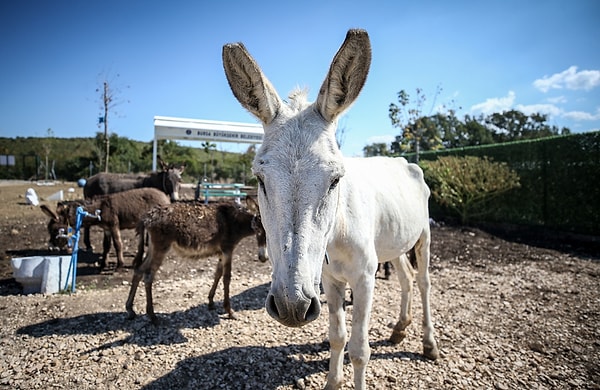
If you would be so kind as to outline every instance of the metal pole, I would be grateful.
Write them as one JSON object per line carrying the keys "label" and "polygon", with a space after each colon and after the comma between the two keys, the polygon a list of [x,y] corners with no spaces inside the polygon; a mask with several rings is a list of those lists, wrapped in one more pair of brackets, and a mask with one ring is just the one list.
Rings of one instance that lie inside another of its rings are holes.
{"label": "metal pole", "polygon": [[157,141],[156,134],[153,141],[153,145],[152,164],[152,170],[153,172],[156,171],[157,167]]}
{"label": "metal pole", "polygon": [[108,124],[107,126],[108,118],[107,119],[108,111],[108,106],[110,102],[108,95],[108,83],[104,81],[104,94],[103,98],[104,106],[104,131],[105,153],[105,172],[109,172],[109,146],[110,142],[108,136]]}

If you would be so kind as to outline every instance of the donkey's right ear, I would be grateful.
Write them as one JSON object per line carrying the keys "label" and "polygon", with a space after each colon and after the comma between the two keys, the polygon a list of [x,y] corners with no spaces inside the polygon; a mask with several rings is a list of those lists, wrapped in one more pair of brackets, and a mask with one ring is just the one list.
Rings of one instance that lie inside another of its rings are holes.
{"label": "donkey's right ear", "polygon": [[222,55],[223,65],[228,82],[233,93],[242,106],[252,113],[256,117],[265,125],[269,125],[276,115],[282,104],[281,100],[275,89],[269,81],[264,75],[256,62],[248,52],[242,43],[232,43],[223,46]]}
{"label": "donkey's right ear", "polygon": [[59,219],[58,215],[47,206],[45,205],[41,205],[40,207],[43,213],[45,214],[53,220],[56,221],[60,220]]}

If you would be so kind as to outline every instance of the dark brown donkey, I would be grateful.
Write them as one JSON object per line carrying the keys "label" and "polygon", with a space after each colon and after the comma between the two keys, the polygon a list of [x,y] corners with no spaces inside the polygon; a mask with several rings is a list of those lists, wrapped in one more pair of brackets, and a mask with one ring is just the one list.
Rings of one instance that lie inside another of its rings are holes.
{"label": "dark brown donkey", "polygon": [[172,201],[178,200],[181,181],[181,176],[185,168],[185,164],[180,165],[168,164],[157,156],[163,170],[144,175],[119,174],[111,173],[99,173],[89,178],[86,183],[83,190],[85,199],[91,199],[99,195],[105,195],[124,191],[136,188],[149,187],[159,189],[170,197]]}
{"label": "dark brown donkey", "polygon": [[[256,204],[251,199],[247,199],[248,207],[256,210],[256,213],[233,203],[225,203],[205,204],[197,202],[180,202],[154,208],[141,219],[137,232],[139,239],[138,252],[134,261],[134,273],[126,307],[130,320],[137,316],[133,309],[133,303],[140,280],[144,277],[146,293],[146,313],[154,324],[158,321],[153,309],[152,286],[155,275],[171,248],[175,248],[182,256],[197,258],[219,255],[219,259],[212,286],[208,295],[209,308],[214,309],[214,296],[219,280],[223,276],[224,292],[223,306],[231,318],[236,318],[231,307],[229,293],[233,250],[242,239],[253,234],[256,235],[259,248],[259,260],[263,262],[267,260],[266,249],[266,238]],[[148,255],[143,259],[145,230],[149,234]]]}
{"label": "dark brown donkey", "polygon": [[[158,155],[158,161],[161,166],[161,170],[144,175],[139,175],[108,173],[99,173],[88,178],[83,190],[85,199],[92,199],[97,196],[111,194],[125,191],[137,188],[155,188],[163,192],[170,197],[171,201],[175,201],[179,199],[179,193],[181,182],[181,176],[186,166],[185,164],[169,164],[163,160]],[[90,241],[89,226],[84,227],[84,234],[83,241],[88,251],[93,249]]]}

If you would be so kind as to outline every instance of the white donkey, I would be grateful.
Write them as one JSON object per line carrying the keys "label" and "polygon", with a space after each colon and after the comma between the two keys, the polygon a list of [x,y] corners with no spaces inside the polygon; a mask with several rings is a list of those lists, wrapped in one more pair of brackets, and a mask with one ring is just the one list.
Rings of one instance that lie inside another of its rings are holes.
{"label": "white donkey", "polygon": [[405,328],[411,321],[411,301],[413,272],[405,253],[415,246],[417,258],[417,279],[423,303],[424,355],[435,360],[439,355],[430,314],[428,265],[430,254],[430,230],[428,220],[428,203],[429,191],[419,167],[401,158],[343,158],[335,139],[337,119],[356,99],[366,80],[371,58],[370,40],[365,30],[350,30],[334,59],[315,103],[309,104],[303,92],[294,92],[287,102],[282,100],[241,42],[223,46],[223,60],[225,72],[232,91],[241,104],[262,122],[265,134],[263,143],[254,159],[253,170],[259,181],[258,199],[273,267],[271,288],[266,301],[266,308],[269,314],[284,325],[298,327],[316,319],[320,313],[320,289],[321,275],[330,314],[329,337],[331,348],[330,368],[326,389],[340,388],[342,381],[343,352],[347,335],[344,309],[345,287],[348,283],[354,294],[353,319],[348,351],[354,370],[355,389],[364,389],[366,366],[370,357],[368,331],[377,262],[392,261],[399,274],[403,292],[400,318],[392,333],[391,341],[397,343],[405,336]]}

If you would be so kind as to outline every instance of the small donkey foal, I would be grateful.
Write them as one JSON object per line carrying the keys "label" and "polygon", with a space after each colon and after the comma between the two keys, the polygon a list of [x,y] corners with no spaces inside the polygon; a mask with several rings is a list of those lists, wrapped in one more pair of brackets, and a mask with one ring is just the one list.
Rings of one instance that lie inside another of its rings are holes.
{"label": "small donkey foal", "polygon": [[[229,289],[231,274],[232,253],[237,244],[244,238],[253,234],[256,235],[259,248],[259,260],[265,262],[268,258],[266,254],[266,237],[259,215],[233,203],[204,204],[197,202],[179,202],[168,205],[154,208],[141,220],[138,226],[139,243],[138,252],[134,261],[134,275],[126,306],[129,318],[133,319],[136,315],[133,309],[133,303],[138,285],[143,275],[146,292],[146,313],[154,324],[158,321],[153,309],[152,286],[155,275],[171,248],[175,248],[181,256],[199,258],[218,255],[219,261],[208,297],[210,309],[214,308],[214,296],[219,280],[223,275],[224,293],[224,308],[228,313],[230,318],[235,318],[230,302]],[[144,245],[144,231],[149,232],[148,254],[143,259]],[[250,207],[257,204],[248,198],[247,202]]]}

